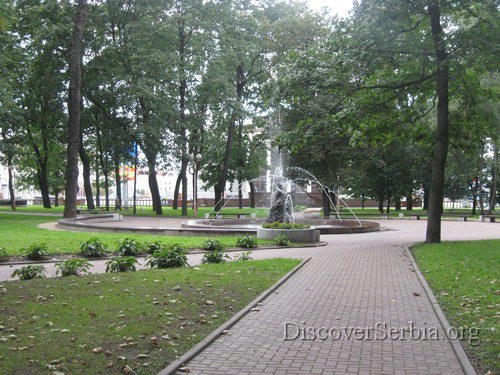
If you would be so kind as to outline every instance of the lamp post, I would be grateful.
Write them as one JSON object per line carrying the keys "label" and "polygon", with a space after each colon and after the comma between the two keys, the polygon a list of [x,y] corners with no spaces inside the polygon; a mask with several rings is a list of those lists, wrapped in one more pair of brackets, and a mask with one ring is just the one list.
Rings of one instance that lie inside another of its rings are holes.
{"label": "lamp post", "polygon": [[203,156],[199,153],[195,155],[194,154],[192,159],[193,161],[193,215],[196,219],[197,215],[197,176],[199,164]]}

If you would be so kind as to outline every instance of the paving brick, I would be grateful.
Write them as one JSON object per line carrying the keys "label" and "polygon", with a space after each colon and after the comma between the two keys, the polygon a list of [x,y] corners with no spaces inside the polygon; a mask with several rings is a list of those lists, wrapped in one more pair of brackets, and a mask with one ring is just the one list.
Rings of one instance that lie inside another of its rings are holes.
{"label": "paving brick", "polygon": [[[415,228],[426,229],[419,223],[396,224],[398,231],[356,235],[322,236],[322,240],[329,241],[329,246],[303,249],[288,249],[291,256],[311,256],[311,260],[264,301],[260,312],[247,314],[231,330],[231,335],[221,336],[188,364],[192,374],[238,374],[244,372],[255,374],[265,373],[282,374],[366,374],[377,375],[448,374],[459,375],[464,372],[448,340],[414,340],[409,337],[409,331],[404,331],[412,322],[416,328],[436,328],[440,333],[444,331],[430,301],[427,297],[416,274],[411,268],[401,243],[417,237],[411,230]],[[300,330],[296,340],[284,340],[284,323],[289,323],[289,327]],[[323,327],[329,335],[323,340],[318,339],[318,330]],[[446,233],[443,238],[453,239],[453,234]],[[393,336],[388,333],[390,329],[396,330]],[[451,229],[456,230],[459,226],[453,225]],[[462,231],[455,232],[461,237]],[[361,339],[368,334],[368,339]],[[331,334],[340,335],[334,338]]]}

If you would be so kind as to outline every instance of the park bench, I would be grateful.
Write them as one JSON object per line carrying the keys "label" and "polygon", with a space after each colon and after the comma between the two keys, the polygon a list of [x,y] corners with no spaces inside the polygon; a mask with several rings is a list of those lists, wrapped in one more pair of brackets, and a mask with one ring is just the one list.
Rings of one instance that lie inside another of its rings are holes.
{"label": "park bench", "polygon": [[[376,219],[380,217],[384,218],[384,219],[388,218],[389,214],[385,213],[375,212],[371,213],[355,213],[355,216],[359,218],[362,217],[367,218],[371,218]],[[339,216],[343,219],[354,218],[353,214],[349,212],[341,212]],[[330,216],[332,218],[336,218],[337,214],[333,212],[332,212]]]}
{"label": "park bench", "polygon": [[220,219],[229,217],[240,218],[244,218],[252,215],[251,213],[247,213],[227,212],[220,212],[218,213],[214,213],[206,214],[205,217],[207,219],[215,219],[213,218]]}
{"label": "park bench", "polygon": [[441,216],[446,217],[458,217],[459,221],[467,221],[468,219],[469,218],[473,216],[474,215],[468,214],[464,214],[450,213],[448,214],[444,214]]}
{"label": "park bench", "polygon": [[500,219],[500,215],[485,215],[483,216],[482,217],[482,221],[484,221],[486,220],[490,222],[494,222],[497,220],[495,219]]}
{"label": "park bench", "polygon": [[428,217],[428,214],[414,213],[409,215],[413,219],[420,220],[421,217]]}
{"label": "park bench", "polygon": [[101,209],[79,209],[78,207],[77,212],[77,214],[90,214],[88,213],[96,214],[100,214],[109,213],[108,211]]}

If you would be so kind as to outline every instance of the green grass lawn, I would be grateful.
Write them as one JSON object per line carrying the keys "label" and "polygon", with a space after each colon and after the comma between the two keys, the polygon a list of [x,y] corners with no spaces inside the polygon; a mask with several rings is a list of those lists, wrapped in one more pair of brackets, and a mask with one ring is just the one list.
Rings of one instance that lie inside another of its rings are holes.
{"label": "green grass lawn", "polygon": [[[107,245],[110,250],[115,251],[117,247],[117,242],[125,237],[133,238],[142,243],[149,241],[159,241],[165,244],[174,243],[179,243],[187,249],[200,249],[207,237],[161,236],[118,233],[102,233],[82,232],[56,231],[39,228],[38,225],[44,223],[57,221],[58,218],[40,216],[9,214],[0,214],[0,247],[5,248],[7,252],[10,256],[19,256],[24,254],[20,251],[30,246],[35,243],[37,244],[44,243],[48,245],[48,250],[51,255],[66,254],[75,254],[79,252],[81,243],[88,240],[92,237],[96,236]],[[237,236],[210,236],[218,239],[225,244],[226,247],[235,247]],[[272,244],[272,241],[259,240],[259,244]]]}
{"label": "green grass lawn", "polygon": [[[64,206],[53,207],[49,209],[46,209],[41,206],[18,206],[16,212],[27,213],[54,214],[58,214],[62,215],[64,211]],[[256,217],[265,218],[269,212],[269,208],[250,208],[246,207],[241,209],[241,210],[235,207],[227,207],[222,210],[222,212],[236,213],[256,213]],[[136,215],[139,216],[157,216],[156,215],[151,206],[138,206],[136,210]],[[163,216],[168,217],[182,217],[182,211],[180,207],[176,210],[170,207],[163,207]],[[203,218],[206,213],[213,213],[213,207],[199,207],[197,210],[197,218]],[[128,210],[124,209],[117,212],[128,217],[133,215],[133,210],[131,206]],[[11,210],[10,206],[0,206],[0,211],[10,212]],[[192,208],[189,208],[187,218],[193,218],[193,212]],[[114,206],[110,207],[110,211],[115,213]],[[86,206],[78,206],[78,208],[86,209]],[[105,209],[105,207],[101,207],[100,209]]]}
{"label": "green grass lawn", "polygon": [[23,281],[0,282],[0,373],[21,375],[36,374],[51,374],[57,371],[68,374],[121,374],[123,367],[128,366],[138,374],[154,374],[190,348],[254,299],[300,262],[298,260],[283,259],[204,265],[193,269],[189,268],[141,271],[117,274],[94,274],[85,276]]}
{"label": "green grass lawn", "polygon": [[452,327],[478,330],[479,343],[475,341],[461,340],[468,354],[479,373],[486,374],[489,370],[493,374],[499,374],[500,368],[500,240],[484,240],[486,241],[449,242],[438,244],[425,244],[419,245],[413,250],[421,270],[427,280]]}

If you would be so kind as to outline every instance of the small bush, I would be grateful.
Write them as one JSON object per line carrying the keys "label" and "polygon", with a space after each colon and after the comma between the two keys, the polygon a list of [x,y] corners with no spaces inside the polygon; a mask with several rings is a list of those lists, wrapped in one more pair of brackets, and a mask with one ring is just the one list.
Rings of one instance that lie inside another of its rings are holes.
{"label": "small bush", "polygon": [[186,253],[181,245],[177,244],[172,244],[160,250],[156,251],[148,257],[146,261],[146,265],[152,268],[172,268],[183,267],[188,266]]}
{"label": "small bush", "polygon": [[212,251],[205,253],[202,259],[202,264],[217,263],[223,263],[227,262],[230,258],[228,255],[221,251],[215,250],[217,251]]}
{"label": "small bush", "polygon": [[258,247],[258,245],[256,237],[254,236],[253,236],[246,235],[242,237],[238,237],[236,242],[236,246],[242,248],[254,248]]}
{"label": "small bush", "polygon": [[235,256],[234,261],[248,261],[252,260],[252,257],[250,256],[252,252],[249,250],[247,251]]}
{"label": "small bush", "polygon": [[4,248],[0,247],[0,262],[6,262],[9,258],[9,256],[7,252]]}
{"label": "small bush", "polygon": [[26,254],[26,258],[30,260],[42,260],[47,256],[49,255],[46,244],[32,244],[29,248],[21,249],[21,252],[25,252]]}
{"label": "small bush", "polygon": [[143,251],[143,247],[139,242],[134,239],[130,238],[125,238],[118,242],[118,254],[122,256],[135,256],[139,254]]}
{"label": "small bush", "polygon": [[28,265],[20,268],[16,270],[12,273],[11,277],[15,277],[18,276],[20,280],[25,280],[40,279],[45,278],[45,266],[41,265]]}
{"label": "small bush", "polygon": [[286,234],[281,234],[275,237],[275,244],[278,246],[288,246],[292,243],[291,242],[287,236]]}
{"label": "small bush", "polygon": [[112,272],[131,272],[136,271],[137,258],[131,256],[118,256],[120,257],[115,257],[110,260],[106,263],[106,268],[105,272],[109,273]]}
{"label": "small bush", "polygon": [[269,229],[308,229],[311,227],[307,224],[293,223],[271,222],[273,223],[265,223],[261,226],[264,228]]}
{"label": "small bush", "polygon": [[62,274],[60,275],[64,277],[67,276],[79,276],[88,273],[90,267],[94,267],[87,260],[81,259],[67,259],[62,262],[55,265],[57,268],[56,275]]}
{"label": "small bush", "polygon": [[80,245],[80,254],[85,257],[90,258],[99,258],[104,257],[108,249],[106,245],[95,236],[87,241],[82,242]]}
{"label": "small bush", "polygon": [[166,246],[162,243],[160,241],[156,241],[154,242],[150,242],[145,244],[144,248],[147,254],[152,254],[156,251],[162,250],[166,248]]}
{"label": "small bush", "polygon": [[224,245],[220,240],[212,238],[209,238],[204,241],[202,248],[207,251],[220,251],[224,249]]}

